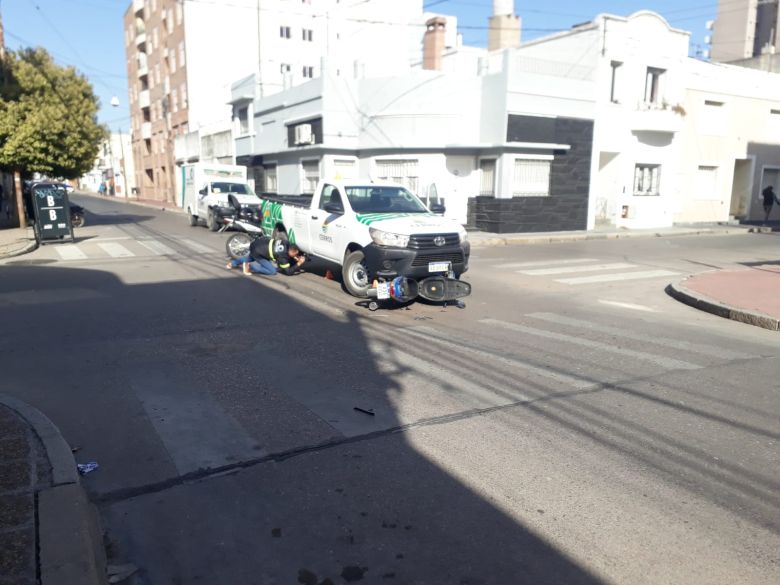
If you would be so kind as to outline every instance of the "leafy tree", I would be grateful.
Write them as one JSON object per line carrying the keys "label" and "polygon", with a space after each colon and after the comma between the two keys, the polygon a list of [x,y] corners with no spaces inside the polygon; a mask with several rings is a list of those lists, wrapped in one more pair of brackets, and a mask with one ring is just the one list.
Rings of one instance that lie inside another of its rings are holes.
{"label": "leafy tree", "polygon": [[[107,136],[107,130],[97,122],[98,100],[90,83],[72,67],[59,67],[43,48],[6,52],[2,67],[2,84],[0,88],[0,167],[14,171],[17,188],[17,200],[21,200],[20,187],[22,174],[37,172],[52,177],[71,179],[79,177],[92,168],[100,144]],[[24,215],[20,207],[20,220],[24,228]]]}

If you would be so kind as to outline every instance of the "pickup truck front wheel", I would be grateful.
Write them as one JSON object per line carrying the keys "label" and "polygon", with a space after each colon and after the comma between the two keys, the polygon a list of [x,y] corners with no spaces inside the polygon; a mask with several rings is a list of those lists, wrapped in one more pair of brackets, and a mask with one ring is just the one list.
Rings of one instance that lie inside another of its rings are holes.
{"label": "pickup truck front wheel", "polygon": [[219,229],[219,226],[216,219],[214,212],[209,209],[207,217],[207,226],[210,231],[215,232]]}
{"label": "pickup truck front wheel", "polygon": [[365,298],[370,285],[368,271],[365,265],[365,256],[362,250],[357,250],[348,254],[344,259],[342,270],[344,286],[351,295],[360,298]]}

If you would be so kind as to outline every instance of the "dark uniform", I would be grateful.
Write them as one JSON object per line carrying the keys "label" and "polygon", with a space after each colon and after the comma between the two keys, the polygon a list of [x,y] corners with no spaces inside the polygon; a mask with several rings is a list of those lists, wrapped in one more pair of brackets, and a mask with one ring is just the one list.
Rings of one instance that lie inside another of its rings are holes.
{"label": "dark uniform", "polygon": [[293,273],[298,268],[295,260],[289,254],[289,244],[286,240],[280,239],[275,239],[265,236],[261,236],[254,240],[250,246],[250,254],[253,259],[265,259],[275,263],[279,271],[289,275]]}

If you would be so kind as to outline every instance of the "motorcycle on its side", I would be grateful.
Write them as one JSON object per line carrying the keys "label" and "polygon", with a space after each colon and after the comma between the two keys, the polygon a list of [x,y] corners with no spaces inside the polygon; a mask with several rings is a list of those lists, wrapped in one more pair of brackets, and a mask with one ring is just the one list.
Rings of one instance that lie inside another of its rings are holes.
{"label": "motorcycle on its side", "polygon": [[230,258],[237,259],[249,255],[251,243],[257,238],[264,234],[261,224],[262,219],[257,208],[241,205],[231,193],[228,198],[235,211],[234,215],[222,218],[223,225],[219,228],[219,232],[223,232],[229,229],[235,231],[226,241],[226,252]]}

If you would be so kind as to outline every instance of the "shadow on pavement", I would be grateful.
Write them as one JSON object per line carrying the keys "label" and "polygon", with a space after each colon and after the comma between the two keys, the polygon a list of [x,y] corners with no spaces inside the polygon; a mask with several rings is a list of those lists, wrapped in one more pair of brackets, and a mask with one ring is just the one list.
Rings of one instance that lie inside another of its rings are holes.
{"label": "shadow on pavement", "polygon": [[[107,272],[32,266],[0,267],[0,309],[5,315],[0,352],[5,357],[0,388],[28,400],[52,417],[78,452],[79,461],[96,460],[102,467],[84,480],[105,519],[112,560],[133,562],[141,568],[135,583],[289,583],[320,584],[353,582],[474,584],[598,584],[598,579],[421,451],[427,434],[409,435],[409,412],[403,418],[396,408],[407,387],[395,382],[406,366],[401,363],[379,363],[381,355],[356,318],[315,310],[292,297],[232,276],[160,283],[126,284]],[[138,222],[139,216],[120,216],[120,221]],[[425,343],[416,352],[425,360]]]}

